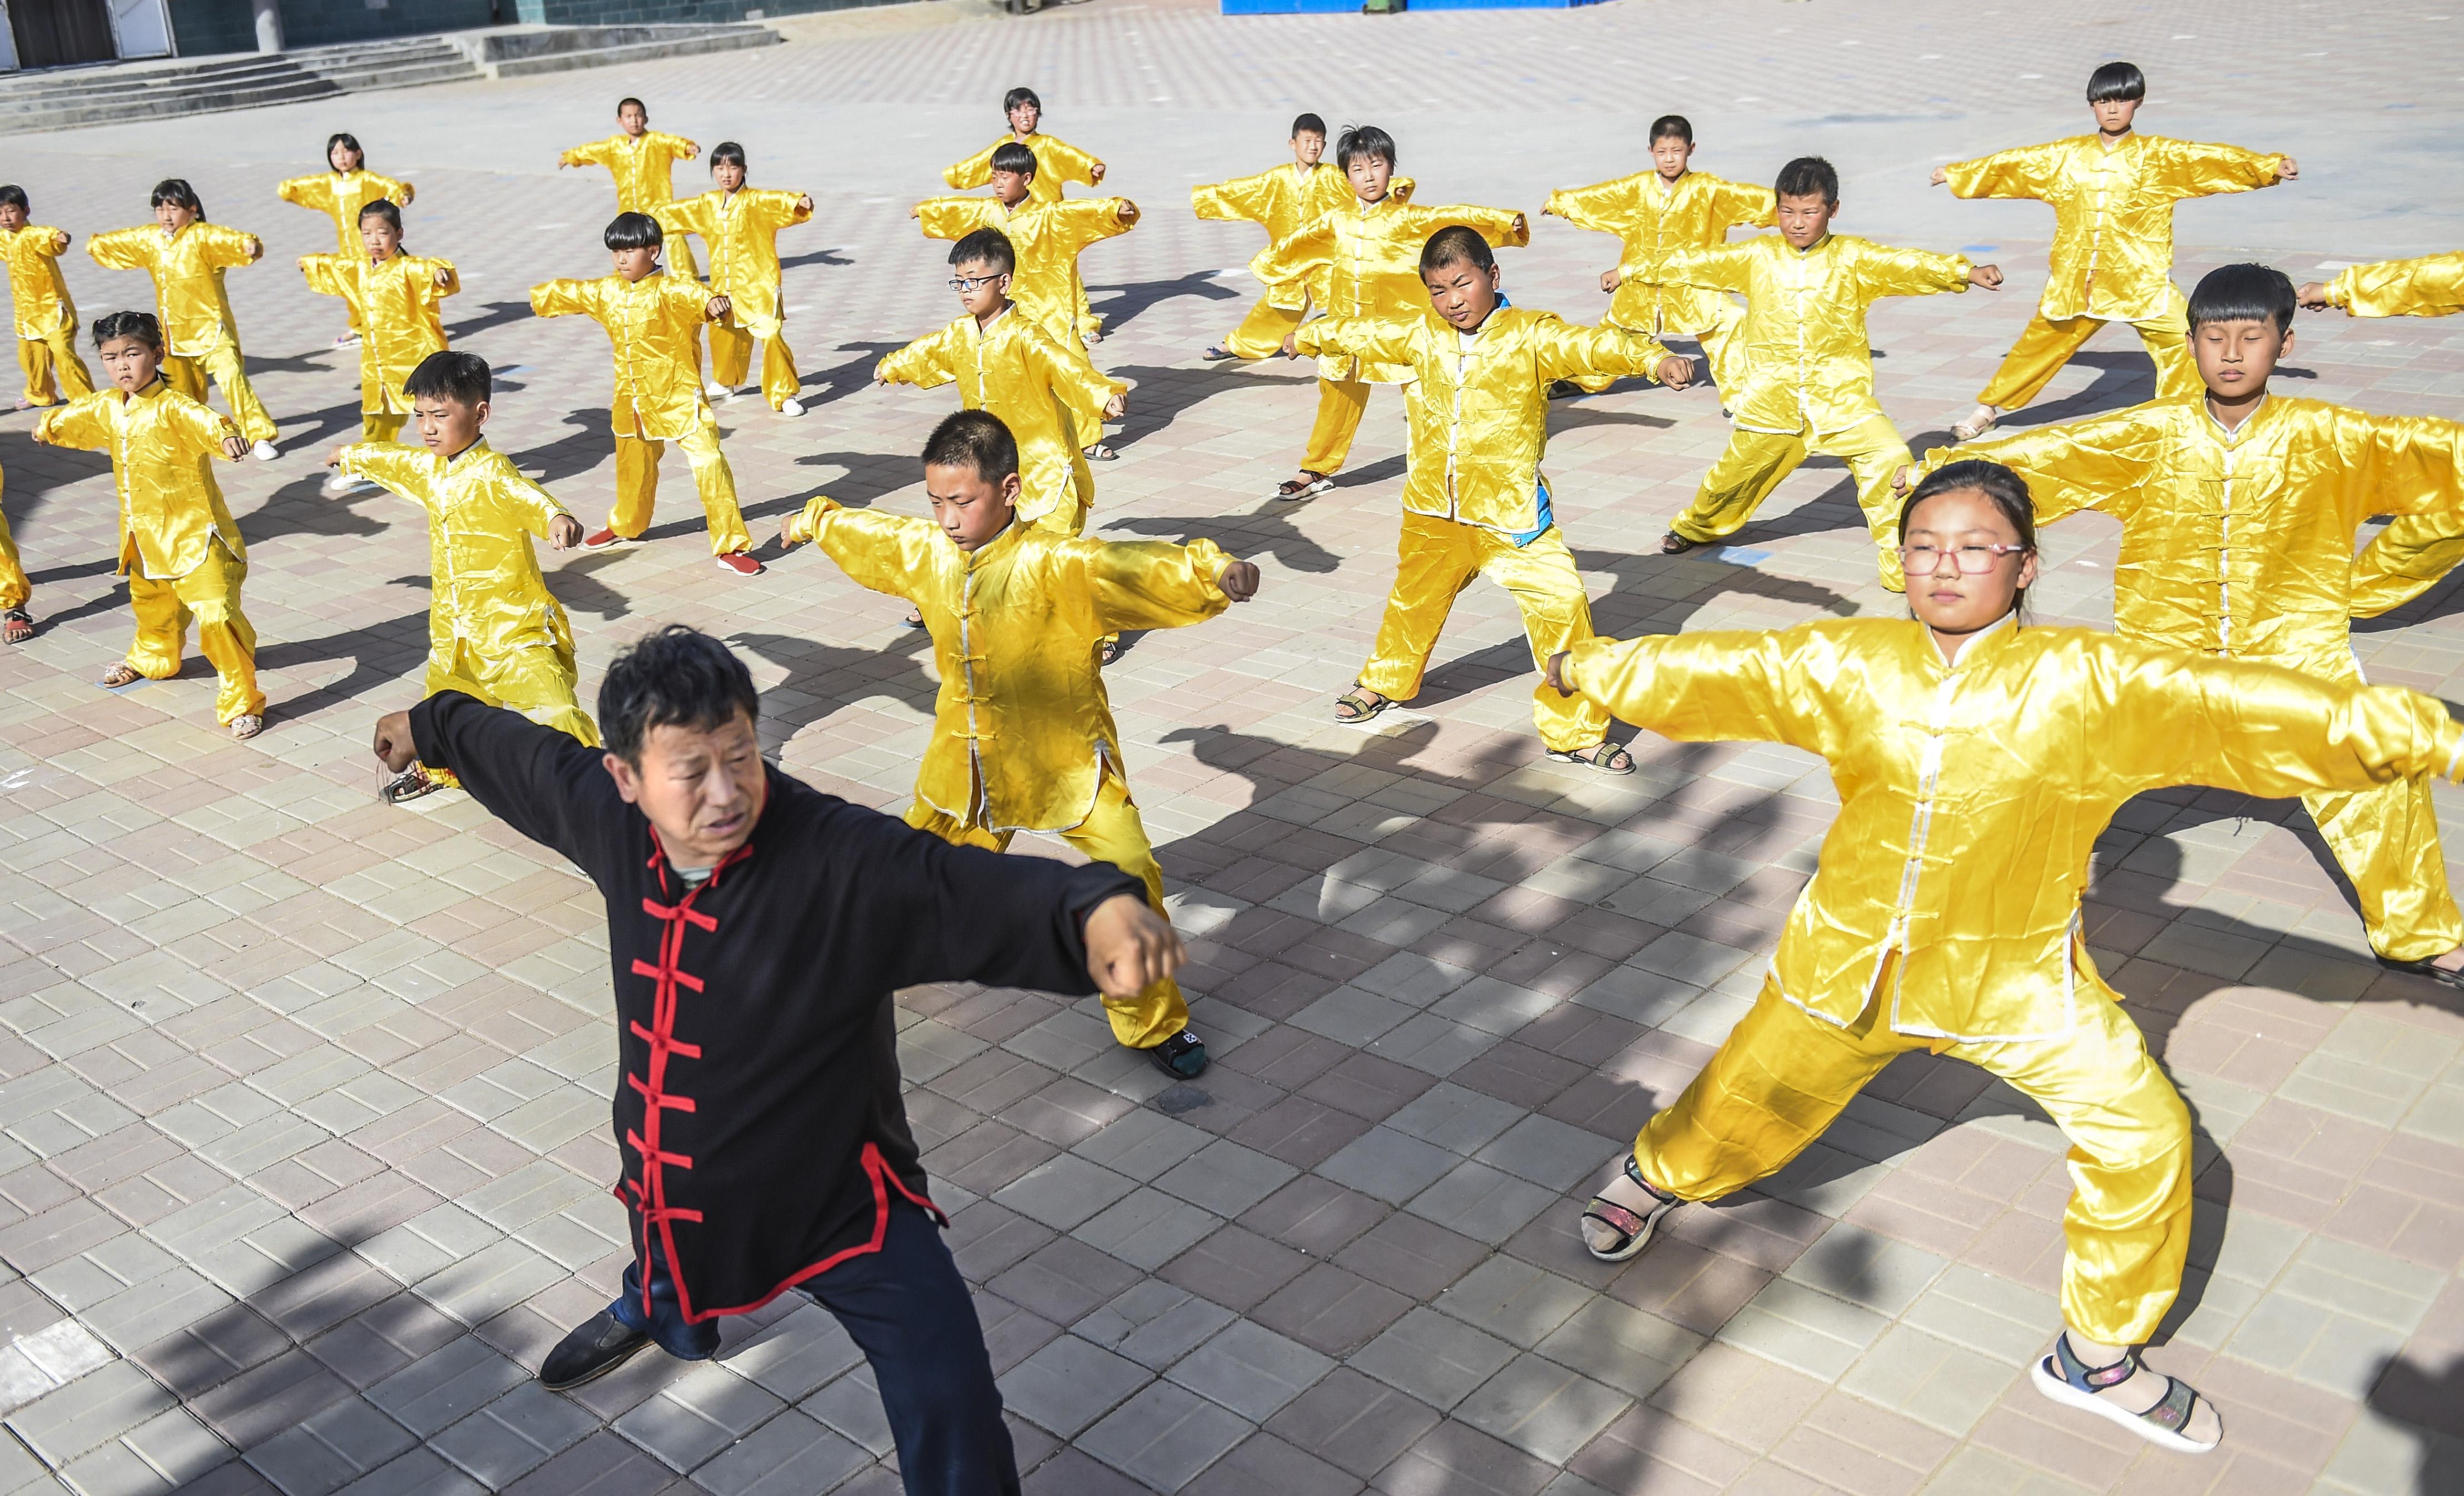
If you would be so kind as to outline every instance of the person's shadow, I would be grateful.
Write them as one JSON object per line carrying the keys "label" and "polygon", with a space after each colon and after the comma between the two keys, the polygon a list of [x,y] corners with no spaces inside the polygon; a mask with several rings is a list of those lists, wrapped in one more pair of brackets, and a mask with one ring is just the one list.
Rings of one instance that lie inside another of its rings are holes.
{"label": "person's shadow", "polygon": [[1294,505],[1270,498],[1245,513],[1209,517],[1188,517],[1170,516],[1132,516],[1100,523],[1102,531],[1170,539],[1184,544],[1195,539],[1211,539],[1231,555],[1247,561],[1268,556],[1287,571],[1325,576],[1339,570],[1340,560],[1292,523]]}
{"label": "person's shadow", "polygon": [[2409,1426],[2422,1441],[2410,1496],[2452,1496],[2464,1490],[2464,1354],[2458,1354],[2437,1372],[2406,1356],[2389,1356],[2383,1360],[2367,1397],[2368,1405],[2381,1415]]}
{"label": "person's shadow", "polygon": [[773,759],[803,728],[826,717],[852,700],[886,693],[930,716],[937,692],[937,682],[922,669],[918,657],[930,651],[931,638],[923,629],[903,629],[881,649],[871,650],[826,645],[797,637],[758,631],[740,631],[727,636],[729,643],[788,671],[786,678],[763,693],[759,726],[763,749]]}

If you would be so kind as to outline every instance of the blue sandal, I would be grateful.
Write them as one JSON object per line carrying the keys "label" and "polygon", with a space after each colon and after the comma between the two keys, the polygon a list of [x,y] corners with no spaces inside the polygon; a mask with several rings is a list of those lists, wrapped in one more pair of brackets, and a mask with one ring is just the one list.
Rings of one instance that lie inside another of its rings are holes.
{"label": "blue sandal", "polygon": [[2142,1368],[2136,1350],[2125,1351],[2121,1359],[2102,1368],[2089,1368],[2071,1351],[2066,1332],[2057,1334],[2053,1353],[2035,1361],[2030,1374],[2037,1391],[2052,1400],[2096,1414],[2162,1447],[2182,1453],[2202,1454],[2214,1450],[2217,1441],[2198,1442],[2185,1435],[2200,1395],[2187,1383],[2167,1375],[2165,1394],[2148,1409],[2134,1413],[2100,1396],[2101,1391],[2123,1384]]}

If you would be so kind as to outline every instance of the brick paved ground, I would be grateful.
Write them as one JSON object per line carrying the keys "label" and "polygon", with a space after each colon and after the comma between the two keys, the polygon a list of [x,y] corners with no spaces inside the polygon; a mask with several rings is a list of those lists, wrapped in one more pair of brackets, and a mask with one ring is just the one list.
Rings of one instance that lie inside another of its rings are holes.
{"label": "brick paved ground", "polygon": [[[1112,536],[1215,537],[1265,566],[1265,600],[1203,629],[1138,638],[1110,677],[1138,786],[1199,958],[1197,1018],[1221,1063],[1179,1087],[1110,1046],[1092,1005],[1002,991],[904,994],[909,1098],[1039,1491],[1348,1492],[2431,1492],[2464,1487],[2464,1008],[2369,965],[2348,897],[2293,806],[2207,794],[2139,802],[2102,844],[2091,938],[2200,1118],[2201,1214],[2188,1292],[2153,1360],[2215,1396],[2231,1431],[2222,1455],[2186,1463],[2053,1411],[2020,1375],[2055,1323],[2061,1145],[2027,1104],[1954,1064],[1903,1059],[1797,1166],[1616,1270],[1578,1250],[1574,1202],[1738,1016],[1831,814],[1828,781],[1796,753],[1637,741],[1642,772],[1621,784],[1533,762],[1518,630],[1494,588],[1467,592],[1423,698],[1362,733],[1327,724],[1389,580],[1401,424],[1381,391],[1345,484],[1297,512],[1262,497],[1293,458],[1310,397],[1301,369],[1206,369],[1192,356],[1244,306],[1256,231],[1189,219],[1184,185],[1271,165],[1295,107],[1393,126],[1426,198],[1515,203],[1636,165],[1643,119],[1682,107],[1702,126],[1704,166],[1757,177],[1809,147],[1841,162],[1852,230],[2001,258],[2012,291],[1887,304],[1874,319],[1884,399],[1921,447],[1973,392],[2042,283],[2044,211],[1926,194],[1931,162],[2079,128],[2077,80],[2118,54],[2156,75],[2152,127],[2297,152],[2298,187],[2184,209],[2185,275],[2255,250],[2294,271],[2463,243],[2452,166],[2454,21],[2373,8],[2070,1],[2021,8],[1617,4],[1573,13],[1224,21],[1186,4],[1098,4],[1014,22],[939,8],[814,23],[774,52],[12,141],[9,172],[78,234],[140,220],[150,181],[177,169],[273,252],[231,288],[289,455],[225,476],[248,540],[273,728],[243,747],[211,730],[208,675],[103,694],[90,681],[125,642],[107,478],[0,418],[0,462],[47,631],[0,661],[0,844],[18,881],[0,909],[1,1486],[101,1492],[889,1491],[896,1483],[868,1375],[825,1315],[787,1305],[732,1327],[716,1365],[644,1360],[569,1398],[529,1380],[555,1335],[604,1304],[621,1269],[601,913],[583,883],[452,796],[384,809],[364,747],[371,716],[414,698],[427,599],[422,524],[390,496],[319,497],[312,452],[355,429],[355,374],[287,262],[331,240],[270,191],[341,127],[423,186],[409,242],[465,267],[454,336],[501,369],[495,439],[594,520],[610,483],[601,334],[524,315],[529,280],[598,270],[605,179],[547,170],[555,147],[603,131],[616,93],[646,94],[662,126],[750,144],[757,181],[811,187],[822,210],[784,244],[808,419],[730,408],[726,440],[758,526],[814,493],[915,511],[913,450],[947,396],[868,391],[871,359],[955,313],[904,208],[996,129],[1002,86],[1042,86],[1057,132],[1103,151],[1150,221],[1088,256],[1111,367],[1138,385],[1098,517]],[[783,761],[813,781],[884,807],[903,803],[934,685],[918,638],[810,554],[746,583],[712,567],[682,492],[647,549],[553,562],[586,664],[670,618],[723,631],[755,668]],[[1559,410],[1551,454],[1562,516],[1614,633],[1882,611],[1837,465],[1814,464],[1727,552],[1668,561],[1650,543],[1724,436],[1712,395],[1622,391]],[[2464,345],[2451,324],[2304,321],[2291,387],[2385,409],[2459,414]],[[2356,637],[2374,676],[2462,696],[2464,593],[2450,587]],[[1593,316],[1610,244],[1550,220],[1507,264],[1520,298]],[[2091,517],[2051,532],[2045,616],[2105,623],[2114,529]],[[2149,385],[2127,335],[2106,335],[2057,385],[2043,417],[2119,406]],[[77,254],[69,274],[89,315],[143,296]]]}

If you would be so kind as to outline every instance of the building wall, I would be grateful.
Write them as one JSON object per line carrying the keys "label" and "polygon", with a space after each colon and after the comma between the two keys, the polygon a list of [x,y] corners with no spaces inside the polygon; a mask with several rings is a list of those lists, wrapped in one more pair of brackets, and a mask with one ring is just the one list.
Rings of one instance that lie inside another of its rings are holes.
{"label": "building wall", "polygon": [[[516,0],[499,0],[498,14],[488,0],[280,0],[287,46],[308,47],[370,38],[457,30],[516,21]],[[177,49],[183,56],[252,51],[256,47],[251,0],[167,0]]]}
{"label": "building wall", "polygon": [[[507,20],[563,25],[607,25],[659,23],[719,23],[744,20],[749,11],[759,11],[765,16],[847,9],[894,0],[506,0],[509,6],[518,3],[519,16],[508,15]],[[295,0],[284,0],[286,11]]]}

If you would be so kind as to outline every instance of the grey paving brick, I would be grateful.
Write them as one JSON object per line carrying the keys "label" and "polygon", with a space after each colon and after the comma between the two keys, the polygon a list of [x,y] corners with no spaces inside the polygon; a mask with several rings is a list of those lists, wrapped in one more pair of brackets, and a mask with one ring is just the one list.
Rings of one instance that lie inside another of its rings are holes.
{"label": "grey paving brick", "polygon": [[1466,1159],[1408,1202],[1408,1210],[1475,1240],[1494,1244],[1504,1243],[1542,1211],[1561,1202],[1561,1194],[1479,1162]]}
{"label": "grey paving brick", "polygon": [[527,1379],[528,1373],[473,1336],[459,1337],[368,1389],[366,1397],[385,1413],[421,1436],[430,1436],[483,1406],[513,1386]]}
{"label": "grey paving brick", "polygon": [[1472,1155],[1513,1125],[1524,1113],[1510,1103],[1443,1081],[1413,1100],[1387,1120],[1387,1127],[1460,1155]]}
{"label": "grey paving brick", "polygon": [[1453,1407],[1513,1358],[1513,1346],[1462,1322],[1425,1309],[1415,1309],[1350,1358],[1350,1364],[1441,1410]]}
{"label": "grey paving brick", "polygon": [[1326,1178],[1392,1204],[1399,1204],[1420,1191],[1456,1164],[1457,1155],[1390,1128],[1381,1126],[1374,1128],[1330,1156],[1315,1172]]}
{"label": "grey paving brick", "polygon": [[724,1363],[731,1372],[747,1378],[781,1400],[798,1400],[861,1362],[863,1355],[833,1316],[814,1304],[801,1305],[749,1340],[723,1353]]}
{"label": "grey paving brick", "polygon": [[1253,1422],[1262,1422],[1318,1380],[1336,1364],[1329,1357],[1246,1319],[1236,1321],[1170,1369],[1167,1377]]}
{"label": "grey paving brick", "polygon": [[1109,1412],[1152,1376],[1135,1363],[1074,1335],[1062,1335],[999,1378],[1004,1400],[1014,1411],[1067,1440]]}
{"label": "grey paving brick", "polygon": [[541,1388],[536,1381],[523,1381],[470,1416],[433,1435],[428,1445],[492,1489],[500,1489],[599,1427],[597,1419],[583,1408]]}
{"label": "grey paving brick", "polygon": [[1089,1429],[1076,1441],[1077,1446],[1137,1480],[1146,1489],[1161,1492],[1177,1491],[1253,1431],[1253,1426],[1221,1408],[1168,1381],[1142,1387],[1128,1402]]}
{"label": "grey paving brick", "polygon": [[1456,1408],[1456,1417],[1551,1464],[1562,1464],[1633,1403],[1630,1396],[1528,1352],[1517,1356]]}
{"label": "grey paving brick", "polygon": [[1152,1181],[1210,1143],[1209,1133],[1145,1107],[1132,1110],[1073,1147],[1073,1153],[1111,1171],[1142,1182]]}
{"label": "grey paving brick", "polygon": [[1171,1285],[1147,1278],[1072,1326],[1074,1333],[1157,1372],[1177,1361],[1236,1318],[1229,1310]]}
{"label": "grey paving brick", "polygon": [[1436,1308],[1528,1349],[1534,1347],[1559,1328],[1590,1296],[1578,1285],[1511,1257],[1492,1256],[1437,1297]]}
{"label": "grey paving brick", "polygon": [[888,1457],[894,1448],[894,1437],[869,1367],[858,1367],[799,1403],[801,1410],[876,1460]]}
{"label": "grey paving brick", "polygon": [[1214,1231],[1221,1222],[1220,1216],[1152,1188],[1142,1187],[1111,1204],[1073,1231],[1073,1238],[1141,1269],[1153,1271]]}
{"label": "grey paving brick", "polygon": [[1557,1192],[1567,1191],[1616,1156],[1617,1145],[1598,1135],[1536,1113],[1523,1117],[1474,1155],[1478,1160]]}
{"label": "grey paving brick", "polygon": [[780,1496],[828,1489],[871,1462],[867,1452],[810,1419],[791,1409],[766,1422],[694,1472],[694,1484],[717,1496]]}
{"label": "grey paving brick", "polygon": [[1947,1260],[1845,1222],[1833,1225],[1793,1264],[1783,1277],[1891,1318],[1903,1313],[1943,1270]]}
{"label": "grey paving brick", "polygon": [[1155,1182],[1162,1191],[1225,1218],[1240,1215],[1295,1177],[1300,1172],[1278,1158],[1221,1138],[1161,1175]]}
{"label": "grey paving brick", "polygon": [[333,1405],[246,1452],[246,1461],[289,1496],[323,1496],[385,1464],[413,1444],[414,1435],[366,1401],[355,1397]]}
{"label": "grey paving brick", "polygon": [[1055,1230],[1070,1230],[1137,1188],[1133,1180],[1069,1154],[1064,1155],[1041,1164],[993,1194],[994,1200]]}
{"label": "grey paving brick", "polygon": [[174,1407],[170,1396],[130,1362],[114,1361],[13,1411],[5,1425],[55,1468],[143,1424]]}

